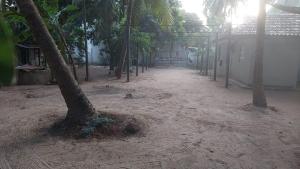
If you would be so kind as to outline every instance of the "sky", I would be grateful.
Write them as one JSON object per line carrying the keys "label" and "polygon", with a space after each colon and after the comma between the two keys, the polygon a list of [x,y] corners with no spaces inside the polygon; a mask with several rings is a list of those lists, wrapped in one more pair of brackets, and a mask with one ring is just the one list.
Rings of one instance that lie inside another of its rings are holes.
{"label": "sky", "polygon": [[[233,23],[236,24],[242,24],[244,21],[244,17],[249,16],[256,16],[258,12],[258,0],[247,0],[244,5],[241,3],[237,9],[237,10],[233,18]],[[205,23],[205,17],[203,13],[203,0],[181,0],[182,5],[183,9],[189,12],[196,13]]]}

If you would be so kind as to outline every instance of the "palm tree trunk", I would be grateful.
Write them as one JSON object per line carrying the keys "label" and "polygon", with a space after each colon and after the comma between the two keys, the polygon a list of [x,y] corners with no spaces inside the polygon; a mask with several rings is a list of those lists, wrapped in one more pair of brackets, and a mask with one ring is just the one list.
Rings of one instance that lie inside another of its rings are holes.
{"label": "palm tree trunk", "polygon": [[231,42],[232,35],[231,37],[232,31],[232,24],[230,21],[229,28],[228,37],[228,41],[226,55],[226,71],[225,84],[225,88],[229,88],[230,69],[231,55],[230,57],[231,53],[231,49],[232,43],[231,44],[232,40]]}
{"label": "palm tree trunk", "polygon": [[136,76],[140,75],[139,74],[139,50],[138,43],[136,43]]}
{"label": "palm tree trunk", "polygon": [[135,0],[129,0],[129,2],[127,12],[127,17],[126,30],[124,43],[126,43],[123,46],[122,53],[116,72],[116,77],[120,79],[122,75],[122,72],[125,60],[126,57],[128,52],[127,53],[128,47],[130,45],[128,45],[130,33],[130,28],[131,24],[132,16],[134,1]]}
{"label": "palm tree trunk", "polygon": [[170,65],[172,65],[172,58],[174,45],[173,36],[171,39],[170,49],[169,54]]}
{"label": "palm tree trunk", "polygon": [[145,67],[145,52],[143,48],[142,53],[142,73],[144,73]]}
{"label": "palm tree trunk", "polygon": [[112,47],[110,40],[107,40],[107,43],[106,43],[109,48],[110,53],[109,64],[110,69],[109,67],[110,73],[114,70],[115,63],[114,62],[114,56],[112,54],[112,49],[111,45]]}
{"label": "palm tree trunk", "polygon": [[89,81],[89,64],[88,51],[88,47],[87,32],[87,20],[86,1],[84,0],[83,2],[84,18],[84,36],[85,40],[84,38],[85,44],[85,60],[86,64],[85,62],[86,66],[86,76],[85,80],[88,81]]}
{"label": "palm tree trunk", "polygon": [[85,123],[89,118],[95,114],[95,109],[81,89],[78,85],[62,57],[56,45],[40,15],[37,9],[32,0],[16,0],[17,3],[22,13],[25,17],[38,43],[42,50],[51,70],[55,76],[60,90],[68,108],[68,112],[67,114],[66,121],[73,125]]}
{"label": "palm tree trunk", "polygon": [[201,58],[200,63],[200,73],[202,76],[204,65],[204,48],[202,48]]}
{"label": "palm tree trunk", "polygon": [[214,73],[213,80],[216,81],[217,79],[217,68],[218,64],[217,66],[218,54],[218,33],[216,33],[215,46],[215,50],[214,65]]}
{"label": "palm tree trunk", "polygon": [[62,32],[62,31],[58,25],[55,26],[61,39],[61,41],[62,41],[66,51],[69,57],[69,59],[72,69],[75,80],[78,82],[78,78],[77,74],[76,69],[73,58],[72,57],[71,51],[69,49],[68,45],[64,36]]}
{"label": "palm tree trunk", "polygon": [[207,54],[206,60],[205,75],[208,76],[209,66],[210,52],[210,35],[208,38]]}
{"label": "palm tree trunk", "polygon": [[265,31],[266,11],[266,0],[260,0],[260,2],[259,15],[257,20],[256,43],[256,51],[255,62],[253,80],[253,105],[259,107],[267,107],[267,103],[264,91],[263,78],[263,65],[264,45]]}

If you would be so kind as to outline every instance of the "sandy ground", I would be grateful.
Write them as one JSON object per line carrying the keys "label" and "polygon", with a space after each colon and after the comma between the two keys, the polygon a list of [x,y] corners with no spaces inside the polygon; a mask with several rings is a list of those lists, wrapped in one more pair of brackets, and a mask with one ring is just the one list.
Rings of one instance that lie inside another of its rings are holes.
{"label": "sandy ground", "polygon": [[[138,78],[134,78],[132,82],[127,83],[109,78],[81,84],[85,92],[98,110],[102,110],[127,114],[132,114],[145,121],[147,127],[145,136],[108,140],[68,140],[49,136],[45,130],[57,119],[65,116],[66,108],[57,86],[26,86],[8,87],[0,89],[0,169],[7,169],[107,169],[248,169],[300,169],[300,92],[292,91],[271,91],[267,93],[269,104],[276,107],[279,111],[246,110],[243,106],[251,102],[251,91],[232,86],[229,90],[224,88],[222,81],[214,82],[198,74],[193,70],[177,68],[168,69],[152,69]],[[125,99],[124,96],[128,93],[133,93],[133,99]],[[110,88],[104,88],[108,84]]]}

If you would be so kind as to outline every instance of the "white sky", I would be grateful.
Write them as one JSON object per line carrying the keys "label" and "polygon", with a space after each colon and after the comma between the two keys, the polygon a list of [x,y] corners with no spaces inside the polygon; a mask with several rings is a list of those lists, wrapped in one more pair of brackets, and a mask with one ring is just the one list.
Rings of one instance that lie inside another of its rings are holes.
{"label": "white sky", "polygon": [[[243,23],[244,20],[242,19],[246,16],[256,16],[256,15],[258,12],[258,0],[247,0],[246,3],[242,4],[241,3],[237,9],[235,16],[233,18],[233,24],[239,24]],[[183,8],[184,9],[188,12],[196,13],[205,23],[205,17],[203,13],[203,0],[181,0],[181,1]]]}

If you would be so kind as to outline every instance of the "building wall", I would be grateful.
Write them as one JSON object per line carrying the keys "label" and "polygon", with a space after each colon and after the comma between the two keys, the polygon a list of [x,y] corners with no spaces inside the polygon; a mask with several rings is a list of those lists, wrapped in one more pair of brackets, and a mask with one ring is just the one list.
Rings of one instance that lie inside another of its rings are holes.
{"label": "building wall", "polygon": [[[264,65],[264,84],[268,87],[291,88],[296,88],[297,83],[300,79],[300,49],[298,45],[300,42],[300,37],[282,36],[268,36],[265,40]],[[254,66],[255,46],[256,41],[255,36],[234,36],[231,53],[230,77],[234,80],[242,83],[246,85],[251,86],[253,77]],[[223,60],[223,65],[218,67],[218,75],[225,75],[226,61],[226,49],[222,49],[220,56],[220,60]],[[222,48],[226,48],[226,41],[222,43]]]}
{"label": "building wall", "polygon": [[227,41],[223,40],[222,39],[221,43],[219,43],[218,51],[217,68],[217,75],[220,77],[224,77],[226,72],[226,62],[227,46]]}
{"label": "building wall", "polygon": [[165,45],[160,47],[158,54],[155,59],[155,65],[158,66],[174,65],[179,66],[186,66],[187,64],[187,51],[184,49],[186,48],[179,43],[175,42],[173,44],[173,49],[170,57],[170,44],[169,43]]}
{"label": "building wall", "polygon": [[292,37],[286,36],[284,37],[274,36],[266,38],[265,46],[264,63],[265,66],[264,71],[264,77],[265,85],[270,86],[290,87],[295,88],[297,84],[298,79],[299,65],[299,61],[300,47],[299,49],[300,37]]}
{"label": "building wall", "polygon": [[240,38],[236,40],[233,40],[232,46],[231,57],[230,77],[233,79],[245,84],[250,84],[252,80],[253,64],[253,49],[255,49],[254,42],[253,44],[252,38],[246,37],[244,38]]}
{"label": "building wall", "polygon": [[101,43],[98,45],[94,45],[90,42],[92,41],[88,41],[88,52],[89,60],[89,64],[98,65],[108,65],[109,63],[109,58],[108,54],[107,54],[104,52],[99,52],[105,48],[105,45],[102,43]]}

